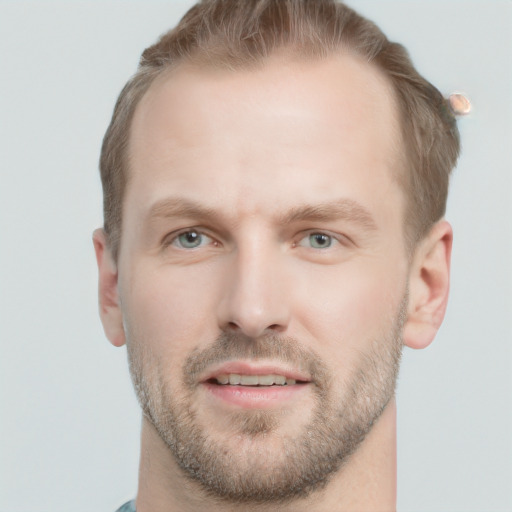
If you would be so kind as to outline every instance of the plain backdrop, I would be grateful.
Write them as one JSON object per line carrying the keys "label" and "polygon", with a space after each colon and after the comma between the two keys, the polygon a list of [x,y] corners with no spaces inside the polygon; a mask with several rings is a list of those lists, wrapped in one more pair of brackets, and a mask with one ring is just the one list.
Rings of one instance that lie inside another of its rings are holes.
{"label": "plain backdrop", "polygon": [[[0,512],[111,512],[136,493],[140,419],[127,368],[125,348],[115,349],[105,340],[97,313],[96,270],[90,233],[101,224],[101,190],[97,167],[100,145],[118,93],[135,68],[142,50],[178,21],[192,1],[0,1]],[[459,121],[464,152],[453,178],[447,216],[455,230],[451,297],[445,322],[433,346],[423,351],[406,350],[398,387],[398,509],[403,512],[503,512],[512,510],[512,158],[512,1],[424,1],[352,0],[348,3],[377,22],[390,38],[406,44],[419,70],[445,94],[464,91],[473,103],[473,114]]]}

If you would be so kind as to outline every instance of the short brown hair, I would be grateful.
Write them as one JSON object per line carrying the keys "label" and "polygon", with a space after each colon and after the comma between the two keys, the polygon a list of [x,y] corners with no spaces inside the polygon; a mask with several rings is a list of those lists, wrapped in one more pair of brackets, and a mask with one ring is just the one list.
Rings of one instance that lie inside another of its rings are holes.
{"label": "short brown hair", "polygon": [[407,198],[407,212],[405,222],[406,245],[413,247],[445,213],[449,176],[456,163],[460,149],[459,135],[455,120],[440,92],[417,72],[403,46],[389,40],[376,25],[342,3],[332,0],[202,0],[188,11],[176,27],[162,36],[158,42],[144,51],[137,71],[124,87],[117,101],[111,122],[104,137],[100,162],[100,167],[104,196],[104,226],[114,258],[118,257],[122,220],[122,201],[128,179],[130,126],[137,105],[157,76],[184,61],[235,70],[260,64],[277,50],[285,50],[295,57],[310,59],[323,58],[341,51],[347,51],[376,66],[392,84],[399,110],[404,148],[405,171],[400,180]]}

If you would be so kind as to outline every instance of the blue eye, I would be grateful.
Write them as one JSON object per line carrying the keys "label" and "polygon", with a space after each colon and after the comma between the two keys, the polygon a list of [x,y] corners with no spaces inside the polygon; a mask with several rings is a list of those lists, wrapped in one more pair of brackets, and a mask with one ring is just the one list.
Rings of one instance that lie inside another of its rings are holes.
{"label": "blue eye", "polygon": [[331,247],[333,243],[333,239],[331,236],[324,233],[310,233],[307,238],[311,247],[317,249],[323,249]]}
{"label": "blue eye", "polygon": [[300,241],[298,245],[309,248],[318,249],[327,249],[332,247],[337,240],[332,236],[325,233],[319,232],[313,232],[308,234]]}
{"label": "blue eye", "polygon": [[206,241],[210,238],[195,230],[190,230],[180,234],[174,239],[173,244],[181,248],[188,249],[193,249],[201,246]]}

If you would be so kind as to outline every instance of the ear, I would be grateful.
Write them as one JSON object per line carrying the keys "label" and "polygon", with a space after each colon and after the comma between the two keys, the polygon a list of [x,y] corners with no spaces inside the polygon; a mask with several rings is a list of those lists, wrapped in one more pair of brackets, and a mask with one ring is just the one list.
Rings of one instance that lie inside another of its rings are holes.
{"label": "ear", "polygon": [[106,336],[114,346],[122,346],[125,342],[125,336],[118,294],[117,283],[118,279],[117,266],[112,257],[111,251],[108,246],[106,235],[103,229],[96,229],[93,234],[93,242],[95,250],[99,273],[99,308],[100,316]]}
{"label": "ear", "polygon": [[434,225],[430,232],[417,248],[410,268],[408,317],[404,329],[404,344],[412,348],[418,349],[427,347],[433,340],[443,320],[447,305],[449,290],[450,262],[453,234],[450,224],[443,220]]}

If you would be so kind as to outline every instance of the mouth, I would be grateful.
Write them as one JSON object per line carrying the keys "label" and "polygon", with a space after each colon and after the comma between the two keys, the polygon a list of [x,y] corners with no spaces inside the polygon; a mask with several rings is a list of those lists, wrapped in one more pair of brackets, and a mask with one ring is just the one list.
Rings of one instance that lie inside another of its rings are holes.
{"label": "mouth", "polygon": [[216,384],[224,386],[238,386],[261,387],[275,387],[287,386],[306,383],[306,381],[297,380],[292,378],[289,378],[284,375],[273,374],[259,375],[253,375],[230,373],[231,374],[223,373],[209,379],[206,381],[211,384]]}
{"label": "mouth", "polygon": [[253,363],[237,362],[230,362],[211,370],[201,381],[207,391],[222,402],[238,408],[269,408],[282,407],[301,396],[310,386],[311,380],[307,375],[295,370],[287,369],[273,365],[258,365]]}
{"label": "mouth", "polygon": [[230,361],[212,368],[203,377],[199,379],[202,383],[208,383],[213,385],[228,386],[267,387],[279,387],[297,385],[310,383],[311,379],[309,375],[298,369],[285,368],[281,365],[239,361]]}

